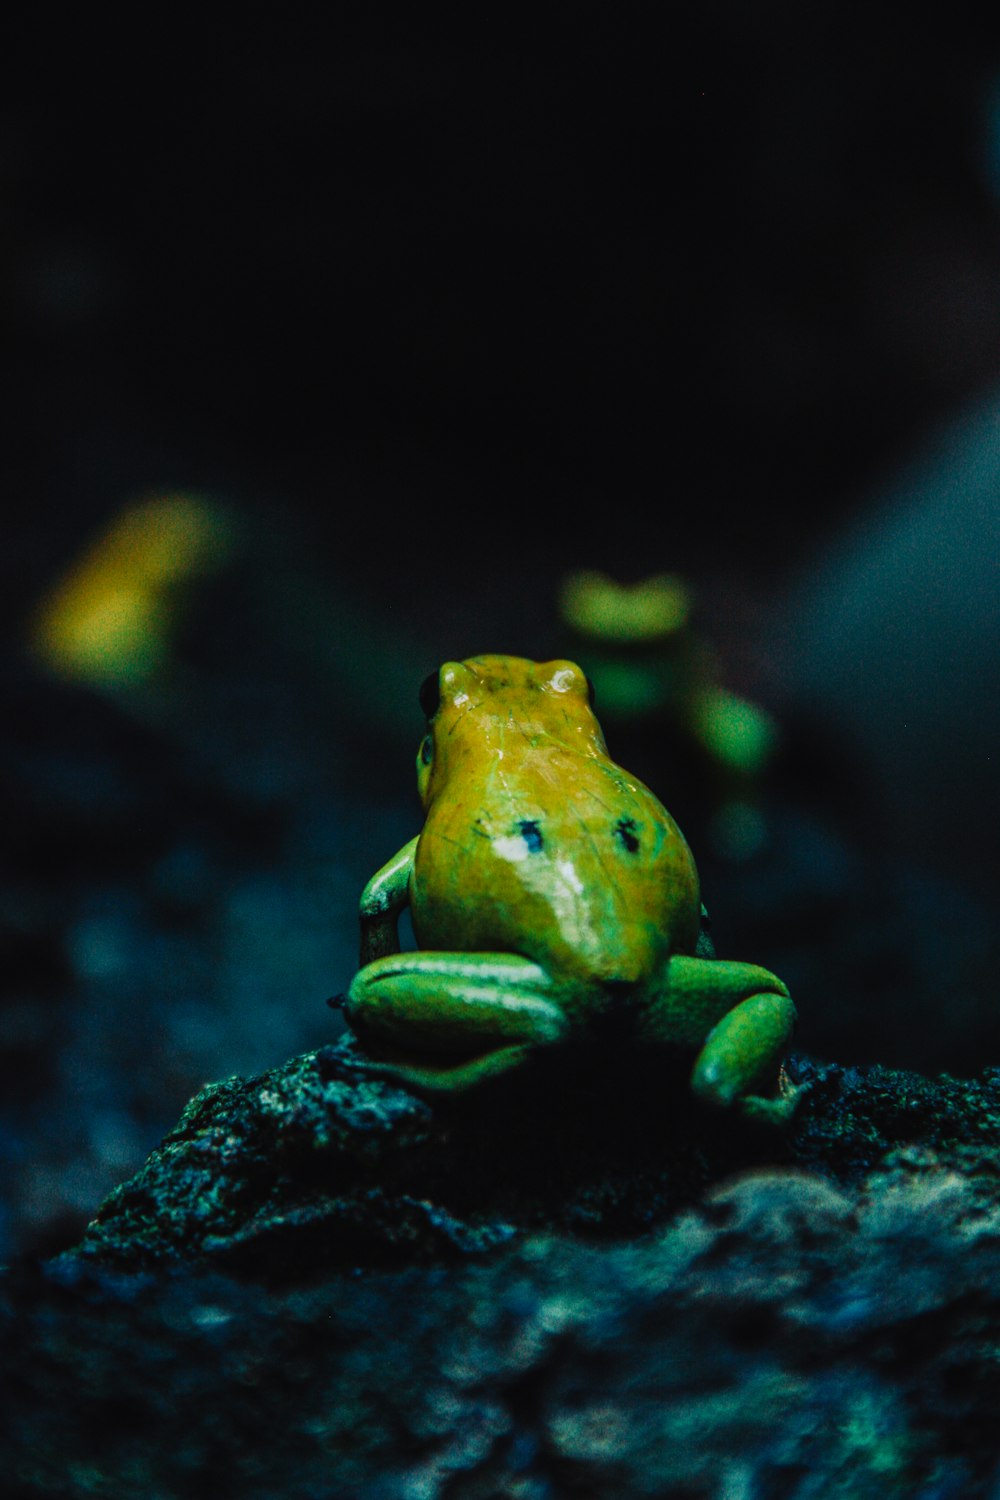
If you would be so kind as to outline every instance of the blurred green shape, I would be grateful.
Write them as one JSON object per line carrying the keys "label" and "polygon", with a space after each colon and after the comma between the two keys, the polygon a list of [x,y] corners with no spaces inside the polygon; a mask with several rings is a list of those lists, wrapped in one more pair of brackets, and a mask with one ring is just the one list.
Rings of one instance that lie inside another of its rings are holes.
{"label": "blurred green shape", "polygon": [[747,772],[756,772],[762,770],[775,746],[777,734],[773,721],[764,710],[725,688],[711,684],[698,693],[692,705],[692,719],[695,732],[702,743],[720,762],[736,770]]}

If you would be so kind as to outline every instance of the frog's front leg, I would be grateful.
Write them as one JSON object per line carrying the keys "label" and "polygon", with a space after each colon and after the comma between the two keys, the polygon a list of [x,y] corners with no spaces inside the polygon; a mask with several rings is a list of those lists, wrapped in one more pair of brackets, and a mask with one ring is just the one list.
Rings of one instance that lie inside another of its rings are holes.
{"label": "frog's front leg", "polygon": [[418,840],[416,836],[410,841],[367,882],[360,900],[360,955],[359,962],[362,967],[376,959],[399,951],[398,930],[399,914],[409,901],[409,884]]}
{"label": "frog's front leg", "polygon": [[517,954],[457,953],[422,951],[386,955],[364,966],[354,978],[344,1002],[346,1020],[359,1039],[376,1056],[371,1070],[428,1092],[458,1092],[519,1065],[532,1050],[559,1041],[568,1029],[561,1009],[551,997],[551,984],[544,969]]}
{"label": "frog's front leg", "polygon": [[757,965],[676,955],[669,962],[663,988],[644,1017],[643,1031],[649,1038],[696,1044],[702,1039],[691,1077],[692,1090],[703,1100],[720,1106],[738,1108],[745,1116],[780,1124],[792,1117],[800,1091],[787,1085],[781,1063],[796,1022],[796,1011],[786,986],[773,974]]}

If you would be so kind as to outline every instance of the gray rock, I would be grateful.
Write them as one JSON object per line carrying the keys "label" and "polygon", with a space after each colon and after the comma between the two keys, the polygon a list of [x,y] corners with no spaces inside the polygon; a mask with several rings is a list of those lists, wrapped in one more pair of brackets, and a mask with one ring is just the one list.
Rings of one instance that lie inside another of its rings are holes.
{"label": "gray rock", "polygon": [[378,1500],[598,1497],[905,1497],[914,1500],[996,1496],[1000,1482],[996,1413],[1000,1343],[1000,1185],[997,1083],[798,1064],[807,1091],[790,1132],[750,1131],[627,1069],[619,1079],[582,1058],[573,1078],[540,1073],[471,1106],[440,1109],[367,1075],[349,1042],[248,1080],[235,1079],[203,1090],[141,1172],[108,1199],[79,1247],[44,1266],[12,1268],[1,1286],[0,1449],[18,1495],[149,1497],[215,1493],[297,1500],[326,1495]]}

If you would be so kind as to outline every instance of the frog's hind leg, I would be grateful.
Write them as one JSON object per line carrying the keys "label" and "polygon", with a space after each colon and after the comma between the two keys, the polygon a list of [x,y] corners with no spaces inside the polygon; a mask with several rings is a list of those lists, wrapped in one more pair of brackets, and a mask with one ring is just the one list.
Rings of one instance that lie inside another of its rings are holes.
{"label": "frog's hind leg", "polygon": [[520,1065],[533,1050],[560,1041],[567,1028],[561,1009],[549,996],[551,985],[543,969],[519,955],[419,951],[387,955],[364,966],[353,979],[344,1004],[346,1020],[364,1047],[373,1055],[372,1070],[426,1093],[458,1093]]}
{"label": "frog's hind leg", "polygon": [[747,1117],[779,1124],[790,1118],[797,1104],[799,1091],[787,1085],[781,1063],[796,1022],[796,1011],[786,986],[771,971],[749,964],[678,955],[670,960],[663,989],[644,1018],[643,1029],[649,1039],[699,1046],[691,1078],[692,1090],[704,1101],[724,1107],[735,1107]]}
{"label": "frog's hind leg", "polygon": [[709,1032],[695,1062],[691,1082],[694,1093],[709,1102],[725,1106],[736,1105],[744,1116],[777,1124],[785,1123],[795,1110],[799,1091],[787,1085],[781,1063],[796,1022],[796,1010],[786,986],[774,975],[750,965],[718,961],[710,967],[722,970],[732,987],[733,1005]]}

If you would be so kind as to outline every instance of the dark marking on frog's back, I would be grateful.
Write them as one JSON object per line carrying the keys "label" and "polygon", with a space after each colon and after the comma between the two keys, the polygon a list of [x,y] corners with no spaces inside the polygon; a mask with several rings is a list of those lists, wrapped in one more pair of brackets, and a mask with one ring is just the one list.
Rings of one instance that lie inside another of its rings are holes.
{"label": "dark marking on frog's back", "polygon": [[622,817],[615,825],[613,832],[616,839],[623,850],[631,855],[639,851],[639,839],[636,832],[637,826],[634,819]]}
{"label": "dark marking on frog's back", "polygon": [[538,822],[532,819],[521,819],[517,825],[518,831],[524,840],[530,854],[540,853],[545,843]]}

